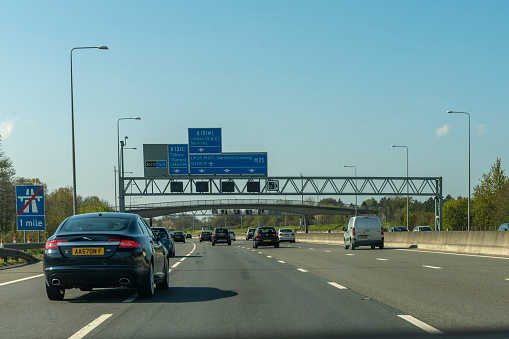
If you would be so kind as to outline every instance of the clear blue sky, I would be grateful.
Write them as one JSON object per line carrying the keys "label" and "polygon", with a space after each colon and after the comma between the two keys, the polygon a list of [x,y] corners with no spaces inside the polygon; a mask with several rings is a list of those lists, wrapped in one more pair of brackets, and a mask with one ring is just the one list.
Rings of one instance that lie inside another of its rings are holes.
{"label": "clear blue sky", "polygon": [[392,144],[409,146],[409,176],[443,176],[444,195],[468,195],[468,116],[446,114],[447,109],[471,113],[472,188],[499,156],[507,169],[509,61],[509,1],[412,1],[48,1],[0,1],[0,131],[4,152],[12,160],[18,176],[41,179],[51,190],[72,185],[70,85],[70,51],[73,47],[107,45],[109,50],[81,50],[73,52],[74,102],[76,130],[77,192],[83,196],[96,195],[114,204],[114,168],[117,154],[116,125],[118,118],[140,116],[142,121],[121,121],[121,136],[128,135],[128,146],[139,149],[126,151],[126,171],[143,176],[142,144],[186,143],[189,127],[222,127],[224,152],[267,152],[270,176],[353,176],[353,170],[342,165],[355,165],[359,176],[406,176],[406,150],[390,148]]}

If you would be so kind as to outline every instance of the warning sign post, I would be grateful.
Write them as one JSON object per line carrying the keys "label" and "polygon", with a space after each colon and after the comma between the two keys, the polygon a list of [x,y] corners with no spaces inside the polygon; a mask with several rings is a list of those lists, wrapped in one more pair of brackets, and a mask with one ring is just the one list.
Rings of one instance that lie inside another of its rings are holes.
{"label": "warning sign post", "polygon": [[43,186],[16,186],[17,225],[17,231],[45,231],[44,190]]}

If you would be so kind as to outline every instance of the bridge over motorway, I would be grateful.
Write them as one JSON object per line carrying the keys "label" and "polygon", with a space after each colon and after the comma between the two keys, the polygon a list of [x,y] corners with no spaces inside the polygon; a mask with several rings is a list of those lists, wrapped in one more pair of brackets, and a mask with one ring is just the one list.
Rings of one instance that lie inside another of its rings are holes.
{"label": "bridge over motorway", "polygon": [[[155,203],[126,206],[126,211],[138,214],[145,218],[152,218],[172,214],[200,210],[231,209],[266,210],[278,211],[296,214],[309,215],[353,215],[355,210],[351,207],[343,207],[321,206],[314,202],[305,202],[293,200],[269,199],[222,199],[218,200],[205,200],[183,201],[163,203]],[[358,213],[366,213],[367,211],[358,209]]]}

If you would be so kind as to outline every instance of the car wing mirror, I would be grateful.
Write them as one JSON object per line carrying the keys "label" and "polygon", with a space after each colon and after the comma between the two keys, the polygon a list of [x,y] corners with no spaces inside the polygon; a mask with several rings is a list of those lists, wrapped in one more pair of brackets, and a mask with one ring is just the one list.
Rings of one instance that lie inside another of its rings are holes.
{"label": "car wing mirror", "polygon": [[346,231],[346,227],[343,227],[342,229],[345,233]]}

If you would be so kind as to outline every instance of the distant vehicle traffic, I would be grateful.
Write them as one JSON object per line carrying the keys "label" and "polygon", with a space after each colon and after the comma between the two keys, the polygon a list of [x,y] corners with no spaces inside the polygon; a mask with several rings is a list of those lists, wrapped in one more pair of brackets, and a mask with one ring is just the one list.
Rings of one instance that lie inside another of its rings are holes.
{"label": "distant vehicle traffic", "polygon": [[350,218],[347,228],[343,227],[344,235],[344,243],[345,249],[351,248],[351,250],[355,250],[356,247],[363,246],[370,246],[373,250],[377,245],[380,249],[384,249],[384,231],[382,223],[378,216],[357,216]]}
{"label": "distant vehicle traffic", "polygon": [[254,233],[256,229],[257,228],[248,228],[247,232],[246,233],[246,240],[249,240],[253,238]]}
{"label": "distant vehicle traffic", "polygon": [[183,232],[181,231],[175,231],[173,234],[173,238],[175,242],[181,242],[185,243],[185,236]]}
{"label": "distant vehicle traffic", "polygon": [[295,243],[295,234],[293,230],[294,229],[286,228],[282,228],[278,230],[278,238],[279,242],[286,242]]}
{"label": "distant vehicle traffic", "polygon": [[394,226],[389,229],[389,232],[407,232],[410,230],[407,227],[403,226]]}
{"label": "distant vehicle traffic", "polygon": [[428,226],[417,226],[412,230],[416,232],[419,231],[434,231],[432,227]]}
{"label": "distant vehicle traffic", "polygon": [[214,247],[216,243],[221,243],[225,242],[229,245],[231,245],[231,240],[229,230],[226,228],[215,228],[212,234],[212,244]]}
{"label": "distant vehicle traffic", "polygon": [[190,238],[188,239],[192,238],[192,234],[188,233],[187,235],[186,233],[186,238]]}
{"label": "distant vehicle traffic", "polygon": [[230,237],[230,238],[232,241],[236,241],[236,237],[234,232],[233,231],[229,231]]}
{"label": "distant vehicle traffic", "polygon": [[209,231],[202,231],[199,236],[199,240],[200,242],[205,241],[212,241],[212,233]]}
{"label": "distant vehicle traffic", "polygon": [[279,248],[279,242],[278,238],[277,233],[274,227],[266,226],[262,226],[264,227],[259,227],[255,229],[254,233],[253,242],[253,248],[258,248],[258,246],[274,246],[274,248]]}
{"label": "distant vehicle traffic", "polygon": [[175,255],[175,245],[173,239],[170,235],[168,230],[164,227],[152,227],[151,229],[155,236],[158,236],[161,242],[167,250],[168,252],[168,257],[174,257]]}
{"label": "distant vehicle traffic", "polygon": [[63,300],[66,289],[79,288],[83,291],[90,291],[94,288],[131,287],[137,287],[139,296],[150,299],[154,293],[154,283],[160,289],[167,289],[169,285],[169,262],[167,256],[167,251],[142,218],[135,214],[106,212],[73,215],[62,222],[54,234],[47,241],[45,245],[43,267],[45,278],[47,296],[51,300]]}
{"label": "distant vehicle traffic", "polygon": [[499,231],[508,231],[509,229],[509,223],[504,223],[502,224],[501,224],[498,230]]}

